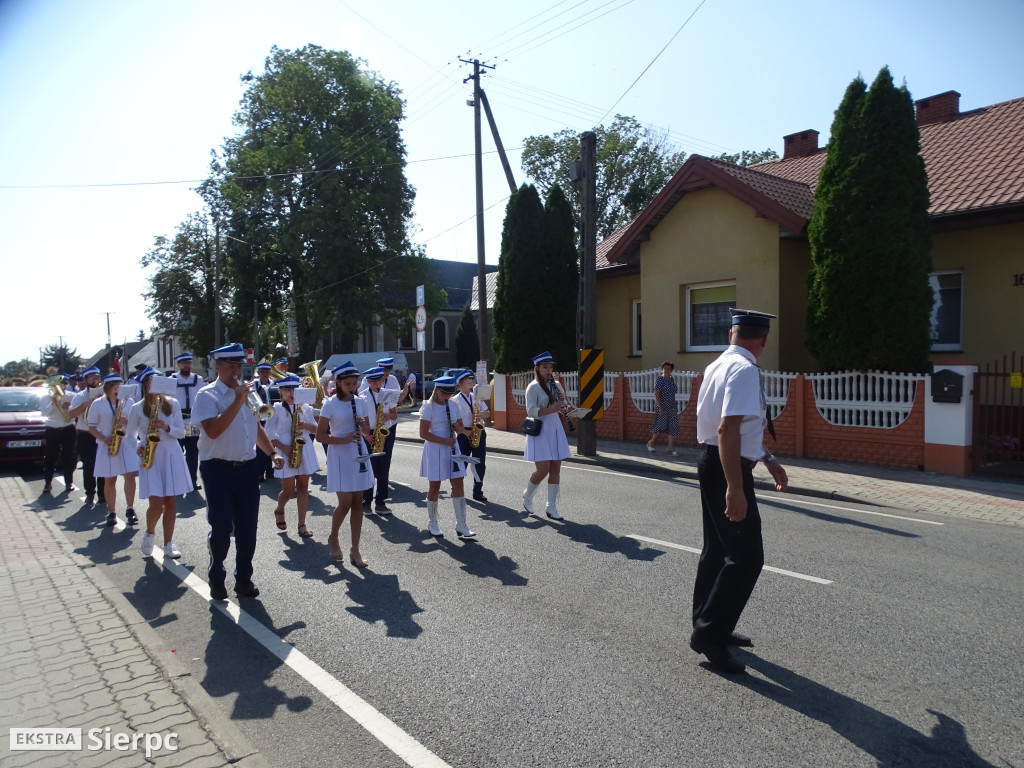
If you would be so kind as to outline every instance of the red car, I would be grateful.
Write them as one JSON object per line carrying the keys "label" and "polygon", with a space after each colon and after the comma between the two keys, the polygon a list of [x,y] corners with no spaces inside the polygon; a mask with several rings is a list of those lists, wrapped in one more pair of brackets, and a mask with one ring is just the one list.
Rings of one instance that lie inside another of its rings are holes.
{"label": "red car", "polygon": [[0,464],[43,462],[45,447],[45,421],[40,409],[43,400],[49,393],[45,387],[21,387],[0,387]]}

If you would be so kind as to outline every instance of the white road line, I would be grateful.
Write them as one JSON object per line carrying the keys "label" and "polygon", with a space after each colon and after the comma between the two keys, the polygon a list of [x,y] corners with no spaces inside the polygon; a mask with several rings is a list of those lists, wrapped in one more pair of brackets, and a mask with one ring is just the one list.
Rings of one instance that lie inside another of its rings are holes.
{"label": "white road line", "polygon": [[[697,554],[701,553],[700,549],[661,540],[630,534],[628,538],[670,548],[677,549]],[[834,583],[830,580],[824,579],[800,573],[765,565],[763,569],[769,571],[819,584],[826,585]]]}
{"label": "white road line", "polygon": [[173,560],[164,558],[163,549],[154,545],[153,559],[176,576],[187,586],[219,610],[280,660],[313,686],[407,764],[416,768],[450,768],[450,766],[368,703],[289,643],[283,640],[232,601],[213,601],[210,596],[209,585],[190,570]]}
{"label": "white road line", "polygon": [[802,497],[797,501],[795,496],[772,496],[761,494],[757,494],[757,498],[769,501],[793,501],[805,506],[815,506],[824,508],[884,517],[931,525],[941,526],[945,523],[918,518],[885,513],[850,507],[833,505],[815,502],[804,501]]}

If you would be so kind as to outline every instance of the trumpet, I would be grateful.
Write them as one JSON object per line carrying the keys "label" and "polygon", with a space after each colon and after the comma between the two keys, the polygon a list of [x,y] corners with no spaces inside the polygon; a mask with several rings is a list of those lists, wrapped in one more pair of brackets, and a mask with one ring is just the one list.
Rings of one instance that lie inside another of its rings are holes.
{"label": "trumpet", "polygon": [[[260,422],[264,423],[273,416],[273,406],[262,401],[255,391],[250,390],[247,399],[247,403],[254,415],[256,415]],[[241,380],[236,378],[236,382],[241,386]]]}
{"label": "trumpet", "polygon": [[[324,400],[324,392],[322,387],[318,370],[321,360],[317,359],[310,362],[304,363],[301,367],[309,380],[312,387],[316,388],[317,394],[314,406],[315,410],[321,408]],[[271,374],[273,377],[273,369]]]}

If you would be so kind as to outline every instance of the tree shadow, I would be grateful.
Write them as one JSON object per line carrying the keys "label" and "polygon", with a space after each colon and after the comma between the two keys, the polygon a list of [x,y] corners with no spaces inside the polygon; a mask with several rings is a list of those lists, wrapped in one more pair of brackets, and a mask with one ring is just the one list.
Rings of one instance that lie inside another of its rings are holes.
{"label": "tree shadow", "polygon": [[762,674],[766,679],[749,675],[729,676],[730,680],[831,728],[839,735],[877,760],[879,768],[894,766],[947,766],[951,768],[997,768],[977,754],[968,743],[964,726],[940,712],[928,709],[938,720],[928,736],[892,717],[854,699],[839,693],[794,672],[744,651],[741,658],[748,666]]}
{"label": "tree shadow", "polygon": [[758,499],[758,506],[770,506],[784,510],[798,513],[804,516],[825,522],[846,525],[900,537],[911,538],[920,538],[918,534],[899,530],[854,519],[839,516],[772,500]]}
{"label": "tree shadow", "polygon": [[[267,651],[229,619],[215,603],[209,607],[211,619],[211,633],[204,657],[206,673],[200,684],[210,695],[218,698],[236,693],[231,719],[271,719],[282,704],[293,712],[301,712],[310,708],[313,700],[304,695],[290,697],[284,691],[268,682],[282,663],[281,659]],[[293,630],[305,627],[305,622],[299,622],[277,629],[260,600],[244,600],[242,610],[258,621],[279,637],[283,638]]]}
{"label": "tree shadow", "polygon": [[594,524],[583,524],[568,520],[553,522],[553,527],[562,535],[566,536],[575,542],[583,544],[588,548],[596,552],[610,554],[620,554],[628,559],[649,562],[665,554],[663,550],[647,547],[637,540],[626,536],[617,536],[601,526]]}

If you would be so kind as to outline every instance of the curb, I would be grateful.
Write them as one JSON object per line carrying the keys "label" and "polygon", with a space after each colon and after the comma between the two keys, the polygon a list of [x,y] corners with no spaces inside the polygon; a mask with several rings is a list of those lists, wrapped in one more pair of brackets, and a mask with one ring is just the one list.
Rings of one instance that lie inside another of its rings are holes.
{"label": "curb", "polygon": [[[173,689],[193,713],[199,725],[223,754],[230,765],[246,768],[272,768],[266,760],[195,679],[190,671],[174,658],[166,644],[108,577],[90,560],[74,551],[73,545],[46,510],[36,507],[33,502],[33,508],[39,519],[48,529],[70,558],[92,582],[122,620],[157,668],[161,670]],[[24,481],[19,477],[13,477],[18,484],[24,485]],[[31,499],[31,494],[25,493],[25,499]]]}

